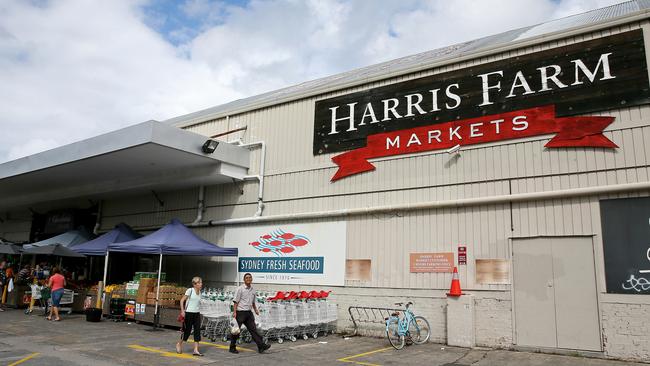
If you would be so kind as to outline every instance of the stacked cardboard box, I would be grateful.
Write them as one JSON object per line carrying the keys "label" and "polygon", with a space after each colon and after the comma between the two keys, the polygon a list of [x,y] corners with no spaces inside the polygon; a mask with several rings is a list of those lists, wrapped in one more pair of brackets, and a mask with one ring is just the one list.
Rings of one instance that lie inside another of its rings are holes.
{"label": "stacked cardboard box", "polygon": [[[169,307],[178,307],[180,303],[180,300],[184,293],[186,289],[182,287],[180,287],[173,285],[161,285],[159,295],[159,305]],[[147,295],[147,305],[155,305],[155,300],[157,288],[155,286]]]}
{"label": "stacked cardboard box", "polygon": [[136,302],[139,303],[146,303],[147,299],[147,295],[154,287],[156,283],[156,279],[152,278],[141,278],[139,282],[138,290],[136,298]]}

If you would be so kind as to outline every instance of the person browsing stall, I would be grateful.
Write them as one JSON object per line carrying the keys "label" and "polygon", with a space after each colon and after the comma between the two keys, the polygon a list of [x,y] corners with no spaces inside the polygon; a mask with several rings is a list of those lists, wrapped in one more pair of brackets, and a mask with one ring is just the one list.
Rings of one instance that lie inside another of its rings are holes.
{"label": "person browsing stall", "polygon": [[63,275],[61,275],[58,267],[54,267],[52,271],[53,274],[50,277],[48,281],[48,286],[51,290],[51,295],[52,305],[49,316],[46,318],[51,321],[54,315],[54,321],[60,321],[59,312],[60,302],[62,297],[64,293],[64,288],[66,285],[66,281]]}
{"label": "person browsing stall", "polygon": [[198,347],[201,340],[201,326],[200,301],[201,297],[200,292],[202,288],[202,280],[199,276],[192,279],[192,287],[187,289],[180,302],[181,310],[181,317],[184,318],[182,328],[181,338],[176,345],[176,350],[178,354],[182,353],[183,342],[188,340],[190,334],[193,328],[194,347],[193,354],[195,356],[203,356]]}
{"label": "person browsing stall", "polygon": [[[252,286],[252,276],[249,272],[244,275],[244,284],[237,288],[233,301],[233,314],[239,328],[243,323],[248,330],[258,347],[258,352],[261,353],[270,348],[270,344],[265,344],[256,329],[255,318],[251,310],[254,310],[255,314],[259,316],[259,311],[256,305],[256,293]],[[231,342],[229,351],[232,353],[240,353],[236,348],[236,342],[239,335],[233,335],[231,338]]]}

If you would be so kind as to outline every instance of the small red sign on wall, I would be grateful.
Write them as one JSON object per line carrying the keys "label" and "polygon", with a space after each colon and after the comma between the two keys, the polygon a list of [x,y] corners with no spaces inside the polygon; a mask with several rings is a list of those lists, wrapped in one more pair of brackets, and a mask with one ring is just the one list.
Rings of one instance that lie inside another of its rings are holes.
{"label": "small red sign on wall", "polygon": [[467,263],[467,259],[466,246],[459,246],[458,249],[458,265],[466,265]]}

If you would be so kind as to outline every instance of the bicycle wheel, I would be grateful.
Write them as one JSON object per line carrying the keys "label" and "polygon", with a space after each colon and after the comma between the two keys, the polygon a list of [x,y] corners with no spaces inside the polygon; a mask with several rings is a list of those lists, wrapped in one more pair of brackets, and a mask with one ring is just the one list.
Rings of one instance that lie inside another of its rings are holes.
{"label": "bicycle wheel", "polygon": [[386,331],[386,335],[390,343],[395,349],[399,350],[404,347],[405,340],[403,335],[399,335],[399,324],[397,318],[389,318]]}
{"label": "bicycle wheel", "polygon": [[429,340],[430,336],[430,328],[429,323],[424,317],[420,316],[416,316],[413,321],[409,323],[409,335],[414,344],[424,344]]}

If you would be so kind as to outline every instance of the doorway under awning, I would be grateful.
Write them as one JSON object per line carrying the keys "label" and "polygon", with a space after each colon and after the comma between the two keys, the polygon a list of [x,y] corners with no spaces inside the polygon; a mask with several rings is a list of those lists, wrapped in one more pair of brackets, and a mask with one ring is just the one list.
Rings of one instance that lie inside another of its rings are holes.
{"label": "doorway under awning", "polygon": [[202,148],[208,137],[155,121],[148,121],[139,124],[5,163],[0,164],[0,191],[2,195],[0,210],[28,206],[34,204],[73,198],[103,198],[126,192],[179,189],[198,186],[225,183],[243,179],[248,172],[250,153],[248,149],[220,141],[213,153],[204,153]]}

